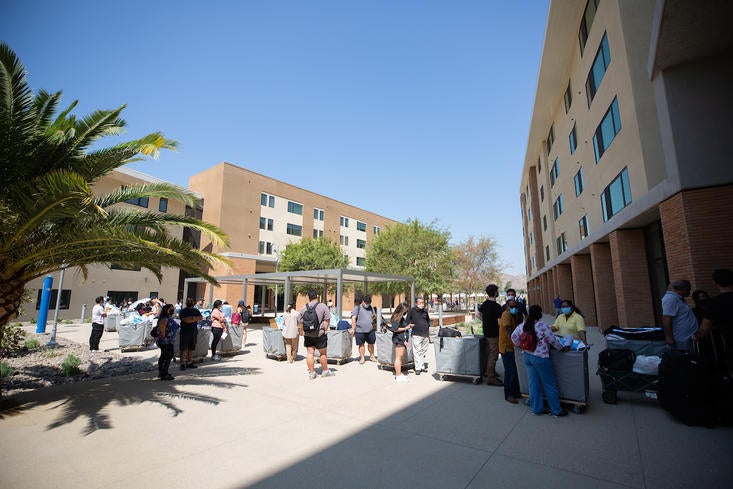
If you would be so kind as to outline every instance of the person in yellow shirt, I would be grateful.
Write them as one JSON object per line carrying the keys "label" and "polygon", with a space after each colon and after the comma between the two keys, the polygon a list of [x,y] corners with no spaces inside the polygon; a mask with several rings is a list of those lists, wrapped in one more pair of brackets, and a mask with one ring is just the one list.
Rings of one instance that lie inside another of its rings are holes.
{"label": "person in yellow shirt", "polygon": [[587,344],[585,326],[585,322],[581,312],[574,304],[571,300],[562,300],[561,307],[561,313],[557,318],[552,328],[552,332],[556,332],[563,337],[572,334],[575,339],[580,339],[583,343]]}
{"label": "person in yellow shirt", "polygon": [[511,334],[522,319],[522,314],[517,306],[516,302],[513,298],[506,301],[500,320],[499,339],[499,350],[504,368],[504,392],[506,401],[513,404],[517,404],[518,400],[521,396],[515,362],[514,344],[512,343]]}

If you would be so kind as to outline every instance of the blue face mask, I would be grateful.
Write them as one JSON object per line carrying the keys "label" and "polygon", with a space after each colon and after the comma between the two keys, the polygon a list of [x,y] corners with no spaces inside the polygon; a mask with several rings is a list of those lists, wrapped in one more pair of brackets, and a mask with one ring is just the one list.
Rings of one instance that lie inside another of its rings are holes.
{"label": "blue face mask", "polygon": [[563,308],[561,310],[563,314],[570,314],[572,310],[570,307],[561,307]]}
{"label": "blue face mask", "polygon": [[515,307],[509,309],[510,314],[514,315],[517,314],[517,308]]}

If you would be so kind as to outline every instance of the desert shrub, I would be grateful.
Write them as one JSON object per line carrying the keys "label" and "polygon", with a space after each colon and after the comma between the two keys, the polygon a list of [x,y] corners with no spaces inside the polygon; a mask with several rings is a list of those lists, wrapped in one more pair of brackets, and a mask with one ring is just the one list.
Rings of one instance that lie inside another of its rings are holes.
{"label": "desert shrub", "polygon": [[9,377],[13,375],[14,375],[15,371],[7,362],[1,362],[0,365],[0,377]]}
{"label": "desert shrub", "polygon": [[81,365],[81,360],[74,355],[68,355],[62,363],[61,367],[63,375],[68,377],[80,374],[81,370],[79,368],[80,363]]}
{"label": "desert shrub", "polygon": [[2,343],[0,343],[0,349],[4,355],[5,354],[16,352],[20,350],[26,335],[25,331],[17,323],[12,325],[6,325],[3,332]]}
{"label": "desert shrub", "polygon": [[38,339],[34,338],[30,338],[24,341],[24,348],[30,350],[35,349],[40,347],[40,343]]}

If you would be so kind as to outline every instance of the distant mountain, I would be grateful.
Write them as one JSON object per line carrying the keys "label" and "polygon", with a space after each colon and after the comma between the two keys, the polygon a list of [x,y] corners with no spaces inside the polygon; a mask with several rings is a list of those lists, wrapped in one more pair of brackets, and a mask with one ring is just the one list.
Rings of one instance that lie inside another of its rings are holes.
{"label": "distant mountain", "polygon": [[501,274],[501,282],[500,289],[502,293],[506,287],[507,289],[507,283],[511,281],[511,288],[519,290],[526,290],[527,286],[527,280],[525,274],[518,274],[514,275],[510,274]]}

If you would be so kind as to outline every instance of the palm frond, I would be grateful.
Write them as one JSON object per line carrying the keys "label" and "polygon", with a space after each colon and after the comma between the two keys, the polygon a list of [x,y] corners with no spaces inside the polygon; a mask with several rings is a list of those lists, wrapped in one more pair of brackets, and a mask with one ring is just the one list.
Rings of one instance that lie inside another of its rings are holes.
{"label": "palm frond", "polygon": [[50,93],[40,89],[34,100],[35,122],[35,126],[37,130],[44,131],[51,123],[55,112],[61,99],[61,92]]}
{"label": "palm frond", "polygon": [[116,204],[124,203],[129,200],[145,197],[162,197],[178,201],[190,206],[195,206],[199,200],[194,193],[181,187],[168,183],[162,182],[160,183],[151,183],[136,185],[118,189],[103,196],[97,199],[97,205],[103,208],[107,208]]}

